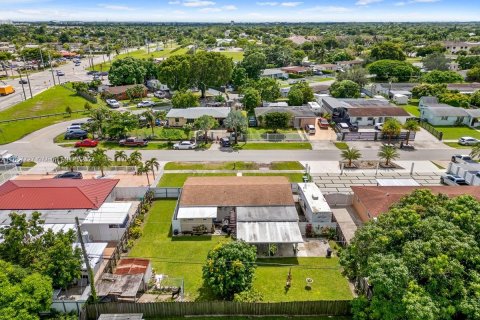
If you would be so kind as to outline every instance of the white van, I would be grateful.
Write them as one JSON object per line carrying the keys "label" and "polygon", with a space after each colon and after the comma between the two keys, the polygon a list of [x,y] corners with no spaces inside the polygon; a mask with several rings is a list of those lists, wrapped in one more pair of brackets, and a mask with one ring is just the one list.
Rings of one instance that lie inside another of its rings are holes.
{"label": "white van", "polygon": [[10,153],[6,153],[0,156],[0,164],[6,165],[9,164],[15,164],[16,166],[20,166],[23,164],[23,160],[14,155]]}
{"label": "white van", "polygon": [[316,133],[316,129],[314,125],[306,125],[305,128],[305,130],[308,134],[313,135]]}

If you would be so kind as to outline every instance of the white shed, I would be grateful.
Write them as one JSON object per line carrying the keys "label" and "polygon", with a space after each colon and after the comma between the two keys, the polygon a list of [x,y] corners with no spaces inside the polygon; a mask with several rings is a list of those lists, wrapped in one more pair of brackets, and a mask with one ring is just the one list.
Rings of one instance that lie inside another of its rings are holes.
{"label": "white shed", "polygon": [[404,105],[408,104],[408,100],[409,100],[408,96],[401,94],[396,94],[393,96],[393,100],[396,104],[400,105]]}
{"label": "white shed", "polygon": [[304,212],[306,218],[308,222],[323,223],[328,223],[332,222],[332,211],[329,205],[323,195],[321,191],[315,183],[298,183],[299,202],[301,207]]}

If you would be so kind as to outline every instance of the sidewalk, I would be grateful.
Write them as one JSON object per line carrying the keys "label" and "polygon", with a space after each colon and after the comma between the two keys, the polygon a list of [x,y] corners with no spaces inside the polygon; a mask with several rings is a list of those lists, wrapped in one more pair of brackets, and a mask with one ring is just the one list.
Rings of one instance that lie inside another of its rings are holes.
{"label": "sidewalk", "polygon": [[[440,169],[430,161],[393,161],[404,169],[389,169],[379,168],[377,173],[410,173],[411,169],[412,163],[414,164],[413,173],[430,172],[437,172],[441,173],[445,172],[445,169]],[[299,161],[304,167],[308,165],[310,168],[310,175],[328,173],[336,174],[337,175],[341,173],[341,169],[338,161]],[[365,173],[370,174],[375,174],[376,169],[344,169],[343,174],[351,173],[356,174],[361,174]]]}

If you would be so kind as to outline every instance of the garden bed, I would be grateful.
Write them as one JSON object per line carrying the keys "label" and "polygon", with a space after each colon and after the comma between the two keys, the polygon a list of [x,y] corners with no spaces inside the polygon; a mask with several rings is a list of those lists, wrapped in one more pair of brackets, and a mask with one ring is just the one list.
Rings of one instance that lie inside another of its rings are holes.
{"label": "garden bed", "polygon": [[341,167],[343,163],[344,165],[344,169],[375,169],[379,168],[386,169],[405,169],[394,162],[390,162],[388,166],[387,165],[386,166],[384,161],[378,161],[370,160],[372,161],[366,160],[362,160],[364,161],[352,161],[352,165],[350,167],[348,161],[340,161],[339,166]]}

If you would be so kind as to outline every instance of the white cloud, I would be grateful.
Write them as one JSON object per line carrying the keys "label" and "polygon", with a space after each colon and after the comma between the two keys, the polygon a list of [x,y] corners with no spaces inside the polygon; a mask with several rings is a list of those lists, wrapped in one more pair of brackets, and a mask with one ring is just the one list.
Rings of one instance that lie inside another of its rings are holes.
{"label": "white cloud", "polygon": [[375,3],[381,2],[384,0],[359,0],[354,4],[360,6],[364,6],[369,5]]}
{"label": "white cloud", "polygon": [[222,7],[223,10],[230,11],[237,10],[238,8],[234,5],[226,5]]}
{"label": "white cloud", "polygon": [[189,0],[184,2],[183,1],[183,6],[190,7],[205,7],[215,5],[215,2],[211,1],[199,0]]}
{"label": "white cloud", "polygon": [[110,10],[128,11],[130,11],[135,10],[132,8],[127,6],[121,5],[103,4],[98,4],[99,7]]}
{"label": "white cloud", "polygon": [[180,1],[169,1],[168,4],[171,5],[176,5],[180,4]]}
{"label": "white cloud", "polygon": [[257,2],[256,4],[260,6],[276,6],[280,3],[276,2]]}
{"label": "white cloud", "polygon": [[300,5],[304,2],[282,2],[280,5],[284,7],[295,7]]}

